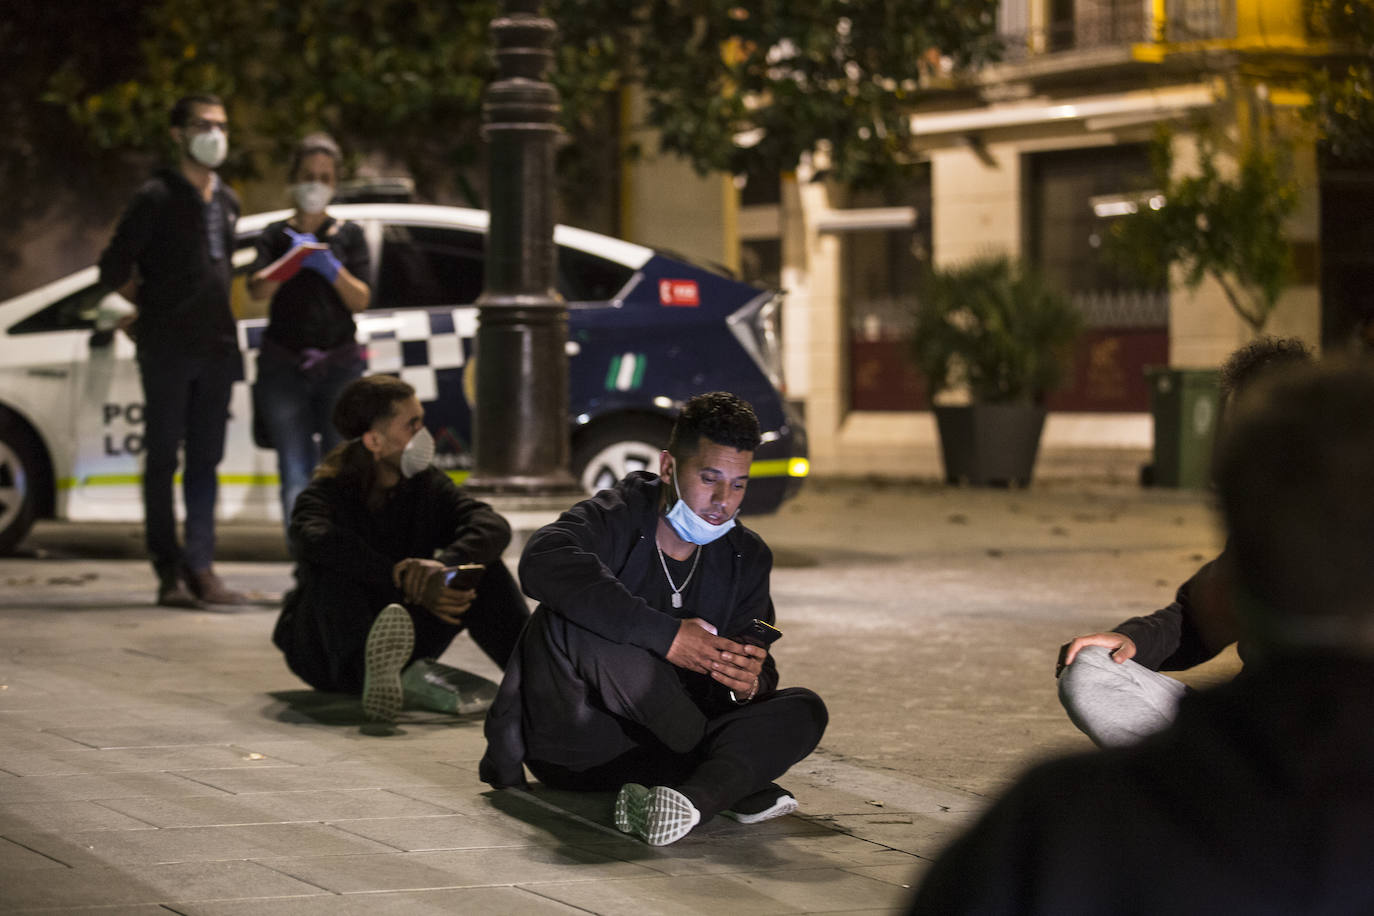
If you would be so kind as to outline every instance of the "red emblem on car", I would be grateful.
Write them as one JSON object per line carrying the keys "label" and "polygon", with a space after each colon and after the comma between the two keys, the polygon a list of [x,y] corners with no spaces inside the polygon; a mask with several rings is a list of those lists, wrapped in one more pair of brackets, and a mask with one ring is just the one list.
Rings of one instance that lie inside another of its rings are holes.
{"label": "red emblem on car", "polygon": [[659,281],[659,293],[661,305],[666,306],[693,307],[699,306],[698,282],[694,280],[685,280],[663,279]]}

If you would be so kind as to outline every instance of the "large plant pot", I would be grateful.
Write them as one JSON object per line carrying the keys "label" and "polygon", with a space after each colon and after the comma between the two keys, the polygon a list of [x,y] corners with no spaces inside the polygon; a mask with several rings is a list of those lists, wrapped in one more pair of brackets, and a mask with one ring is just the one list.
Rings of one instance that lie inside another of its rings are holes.
{"label": "large plant pot", "polygon": [[983,486],[1026,486],[1030,482],[1046,414],[1045,408],[1019,404],[975,404],[968,406],[934,408],[947,482]]}

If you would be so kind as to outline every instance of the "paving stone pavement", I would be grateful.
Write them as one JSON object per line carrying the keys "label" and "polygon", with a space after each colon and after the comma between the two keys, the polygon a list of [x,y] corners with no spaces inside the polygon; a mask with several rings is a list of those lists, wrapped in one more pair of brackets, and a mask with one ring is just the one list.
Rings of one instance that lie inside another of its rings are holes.
{"label": "paving stone pavement", "polygon": [[[775,549],[774,595],[785,638],[775,649],[785,681],[814,687],[829,703],[833,721],[820,750],[781,779],[800,799],[799,813],[751,827],[716,818],[671,847],[650,848],[614,830],[610,794],[491,791],[477,779],[482,719],[406,712],[393,729],[363,723],[357,698],[311,692],[287,671],[269,640],[277,596],[290,582],[278,530],[225,527],[222,575],[264,596],[259,605],[228,613],[150,607],[152,581],[130,526],[40,526],[17,557],[0,560],[0,911],[193,916],[424,913],[898,913],[929,861],[1029,759],[1088,746],[1058,712],[1050,671],[1059,642],[1166,603],[1175,585],[1219,545],[1202,497],[1119,486],[1052,485],[1025,491],[966,491],[921,484],[812,483],[782,514],[751,522]],[[443,660],[493,678],[500,676],[469,640],[460,636]],[[1226,677],[1235,663],[1223,660],[1200,679]]]}

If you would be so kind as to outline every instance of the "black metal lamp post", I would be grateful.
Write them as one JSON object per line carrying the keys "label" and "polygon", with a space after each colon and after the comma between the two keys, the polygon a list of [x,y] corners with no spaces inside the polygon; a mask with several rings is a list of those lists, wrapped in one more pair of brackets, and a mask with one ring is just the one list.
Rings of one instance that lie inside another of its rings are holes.
{"label": "black metal lamp post", "polygon": [[506,0],[503,14],[491,22],[498,71],[483,104],[483,132],[489,144],[489,213],[484,291],[479,300],[474,435],[475,469],[466,486],[487,493],[550,495],[576,492],[576,483],[569,471],[567,309],[556,289],[556,259],[553,238],[553,167],[560,97],[545,77],[551,64],[556,23],[540,14],[540,0]]}

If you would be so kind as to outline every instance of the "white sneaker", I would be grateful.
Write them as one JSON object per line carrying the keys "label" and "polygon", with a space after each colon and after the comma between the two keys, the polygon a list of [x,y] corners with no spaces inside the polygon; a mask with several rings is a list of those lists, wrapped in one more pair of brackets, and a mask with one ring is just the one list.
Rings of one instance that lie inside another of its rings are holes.
{"label": "white sneaker", "polygon": [[744,798],[739,800],[728,809],[722,812],[722,816],[730,818],[744,824],[753,824],[790,814],[798,808],[797,800],[786,790],[774,783],[770,783],[767,787]]}
{"label": "white sneaker", "polygon": [[370,629],[365,646],[365,674],[362,701],[364,715],[373,721],[394,722],[403,704],[403,691],[401,673],[414,649],[415,634],[413,621],[405,608],[398,604],[389,604],[380,613]]}
{"label": "white sneaker", "polygon": [[498,688],[497,684],[476,674],[440,663],[432,659],[417,659],[403,670],[401,681],[405,705],[443,713],[465,715],[485,712],[494,701]]}
{"label": "white sneaker", "polygon": [[672,788],[660,786],[650,788],[634,783],[626,783],[616,797],[614,816],[617,829],[638,836],[651,845],[659,846],[671,844],[687,835],[700,821],[700,814],[688,798]]}

